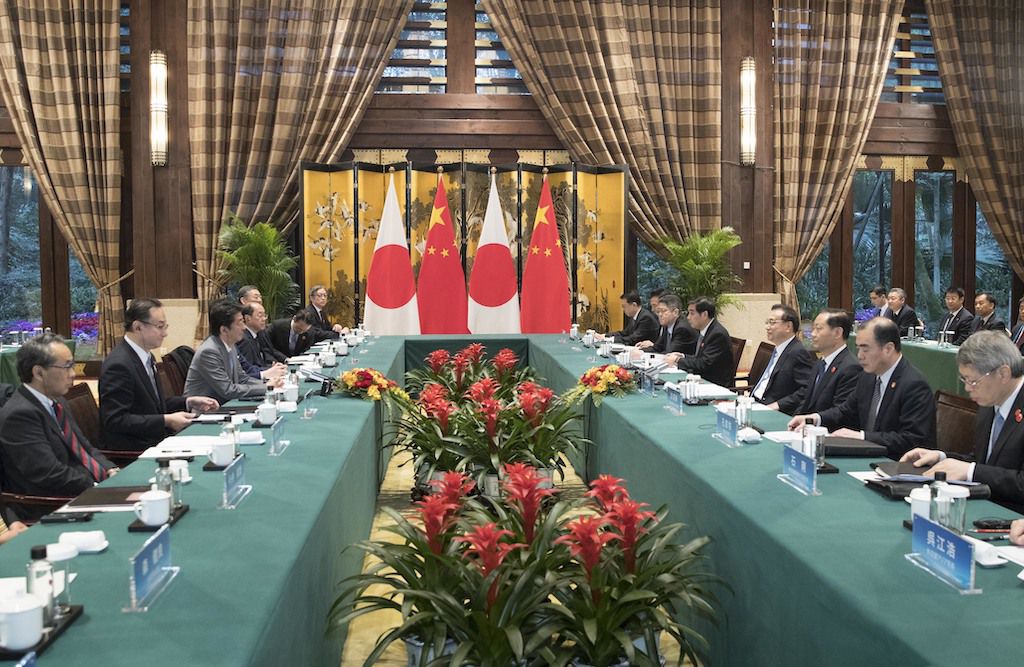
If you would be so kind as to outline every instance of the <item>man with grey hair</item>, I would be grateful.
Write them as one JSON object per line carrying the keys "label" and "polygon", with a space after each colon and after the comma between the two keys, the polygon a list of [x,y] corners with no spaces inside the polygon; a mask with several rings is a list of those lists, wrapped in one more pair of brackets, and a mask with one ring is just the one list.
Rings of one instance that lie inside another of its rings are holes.
{"label": "man with grey hair", "polygon": [[906,305],[907,293],[901,288],[895,287],[890,289],[887,296],[888,309],[886,316],[897,324],[900,337],[906,337],[910,326],[919,326],[919,321],[915,311],[908,305]]}
{"label": "man with grey hair", "polygon": [[[46,332],[26,342],[17,352],[15,365],[22,384],[0,412],[0,486],[5,491],[21,494],[49,496],[75,496],[117,472],[117,467],[90,444],[75,421],[68,404],[63,397],[72,386],[75,376],[73,355],[60,336]],[[48,511],[37,507],[10,504],[9,509],[21,520],[34,520]]]}
{"label": "man with grey hair", "polygon": [[924,475],[931,476],[940,471],[945,472],[948,480],[962,480],[986,483],[991,489],[993,499],[1019,512],[1024,511],[1024,404],[1024,361],[1015,345],[1000,331],[980,331],[967,339],[958,352],[957,357],[960,378],[971,398],[981,407],[976,416],[972,457],[966,457],[931,449],[913,449],[902,456],[901,461],[912,461],[916,467],[929,467]]}
{"label": "man with grey hair", "polygon": [[309,292],[310,304],[307,309],[311,315],[310,323],[315,330],[314,342],[327,339],[337,338],[341,335],[348,333],[348,329],[339,324],[332,324],[327,316],[326,309],[328,298],[328,292],[325,285],[313,285]]}

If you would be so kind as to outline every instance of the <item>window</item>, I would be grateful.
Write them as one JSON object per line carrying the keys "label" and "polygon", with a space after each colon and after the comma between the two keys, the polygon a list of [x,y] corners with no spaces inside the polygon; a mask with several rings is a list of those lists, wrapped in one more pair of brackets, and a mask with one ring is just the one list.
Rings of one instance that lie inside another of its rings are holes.
{"label": "window", "polygon": [[852,190],[853,204],[853,295],[854,310],[857,319],[866,319],[872,306],[867,296],[875,284],[889,286],[892,274],[892,196],[893,172],[889,170],[873,170],[863,169],[856,171]]}
{"label": "window", "polygon": [[897,33],[880,100],[884,102],[930,104],[945,104],[938,68],[927,15],[922,2],[911,1],[905,4],[903,19]]}
{"label": "window", "polygon": [[447,40],[448,30],[446,2],[415,2],[377,89],[377,93],[445,93],[447,86]]}
{"label": "window", "polygon": [[642,240],[637,239],[637,289],[645,304],[651,291],[655,289],[666,289],[671,290],[671,286],[679,281],[679,274],[669,263],[658,255],[646,244]]}
{"label": "window", "polygon": [[[977,293],[988,292],[994,297],[997,303],[997,314],[1001,316],[1009,327],[1016,316],[1016,305],[1011,303],[1011,291],[1013,275],[1004,253],[992,233],[979,205],[975,209],[976,235],[975,272]],[[973,311],[973,304],[966,305]]]}
{"label": "window", "polygon": [[829,307],[829,267],[830,243],[826,243],[823,249],[807,272],[796,284],[797,297],[799,301],[801,320],[808,324],[821,310]]}
{"label": "window", "polygon": [[39,220],[37,190],[29,170],[23,167],[0,166],[0,288],[4,296],[0,301],[0,332],[29,331],[40,326],[42,314],[40,275]]}
{"label": "window", "polygon": [[69,284],[71,300],[71,329],[72,335],[76,341],[75,358],[79,360],[95,358],[98,334],[99,316],[96,311],[97,297],[97,289],[89,279],[75,253],[69,248]]}
{"label": "window", "polygon": [[914,308],[926,328],[926,332],[934,333],[946,311],[944,300],[945,289],[952,284],[953,268],[953,200],[955,181],[955,173],[951,171],[916,171],[914,177],[915,245]]}
{"label": "window", "polygon": [[477,94],[508,94],[525,95],[529,94],[520,74],[513,64],[510,57],[490,23],[488,15],[479,9],[478,1],[475,19],[475,84]]}

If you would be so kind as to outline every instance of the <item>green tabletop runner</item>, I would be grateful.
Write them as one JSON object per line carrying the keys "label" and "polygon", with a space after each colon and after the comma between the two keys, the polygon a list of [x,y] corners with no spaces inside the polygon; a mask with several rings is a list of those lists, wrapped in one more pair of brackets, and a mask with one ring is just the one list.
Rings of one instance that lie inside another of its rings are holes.
{"label": "green tabletop runner", "polygon": [[[6,345],[0,351],[0,382],[17,386],[21,384],[17,374],[16,363],[16,354],[20,346]],[[74,339],[65,339],[65,342],[73,354],[76,348],[76,343]]]}
{"label": "green tabletop runner", "polygon": [[[956,362],[956,353],[959,348],[955,346],[940,348],[935,341],[912,341],[902,340],[901,345],[901,351],[906,358],[926,379],[933,392],[939,390],[965,397],[968,395],[959,381],[959,374]],[[848,348],[856,355],[855,335],[851,334],[848,340]]]}
{"label": "green tabletop runner", "polygon": [[[843,473],[818,478],[822,495],[809,499],[778,481],[782,446],[769,442],[730,450],[712,438],[714,418],[712,407],[689,408],[682,417],[664,410],[664,399],[635,395],[611,400],[587,412],[587,430],[597,444],[589,457],[589,473],[605,472],[626,478],[635,497],[652,505],[669,504],[672,518],[689,524],[684,538],[705,534],[712,538],[710,567],[732,587],[720,593],[723,619],[717,628],[702,628],[712,641],[712,665],[1017,664],[1016,640],[1024,634],[1021,592],[1016,566],[977,571],[980,596],[962,596],[904,560],[911,538],[900,522],[910,514],[907,503],[884,500],[844,473],[868,468],[866,459],[835,459]],[[200,460],[190,466],[195,481],[184,489],[192,511],[172,531],[172,553],[183,574],[147,614],[121,614],[127,599],[128,558],[146,537],[125,531],[129,515],[105,513],[81,529],[105,529],[111,546],[101,555],[82,555],[74,562],[80,576],[71,589],[75,602],[86,606],[86,615],[41,658],[42,665],[338,665],[341,641],[323,638],[324,617],[339,579],[360,565],[355,551],[339,559],[341,548],[368,535],[376,495],[377,441],[380,426],[375,404],[350,398],[316,399],[321,412],[310,422],[289,414],[286,435],[294,442],[281,458],[266,457],[266,447],[244,447],[253,494],[235,511],[217,511],[221,474],[202,472]],[[570,387],[591,363],[586,352],[547,335],[530,337],[529,361],[558,391]],[[395,379],[404,371],[406,361],[423,358],[407,352],[419,342],[384,337],[360,349],[358,365],[376,367]],[[22,576],[29,545],[54,541],[65,527],[39,526],[0,549],[0,576]],[[990,502],[970,501],[967,518],[1014,515]],[[143,461],[128,468],[113,483],[140,483],[149,477],[153,466]],[[785,417],[772,412],[757,412],[755,421],[768,430],[783,428]]]}

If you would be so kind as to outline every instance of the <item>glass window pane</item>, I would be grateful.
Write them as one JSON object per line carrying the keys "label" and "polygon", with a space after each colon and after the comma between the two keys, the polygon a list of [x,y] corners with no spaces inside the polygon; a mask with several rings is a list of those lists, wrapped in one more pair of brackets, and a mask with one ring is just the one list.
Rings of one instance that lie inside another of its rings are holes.
{"label": "glass window pane", "polygon": [[[985,292],[991,293],[998,303],[996,313],[1003,317],[1008,326],[1012,326],[1016,315],[1016,310],[1010,302],[1011,293],[1012,273],[1003,251],[993,235],[981,208],[976,206],[976,293]],[[967,305],[973,312],[973,304]]]}
{"label": "glass window pane", "polygon": [[825,246],[808,271],[796,285],[797,295],[799,302],[801,320],[805,323],[803,328],[808,329],[810,322],[820,311],[828,307],[829,298],[829,265],[830,243],[826,242]]}
{"label": "glass window pane", "polygon": [[654,252],[643,241],[638,239],[637,244],[637,265],[638,269],[637,290],[646,304],[651,291],[655,289],[668,289],[672,285],[678,282],[679,274],[669,263]]}
{"label": "glass window pane", "polygon": [[873,308],[868,296],[873,285],[879,284],[888,287],[891,279],[891,252],[892,232],[891,219],[893,172],[885,170],[856,170],[852,191],[854,224],[853,235],[853,284],[854,308],[860,320],[868,316],[863,311]]}
{"label": "glass window pane", "polygon": [[915,176],[915,279],[913,307],[929,332],[935,332],[940,321],[945,312],[944,294],[952,279],[953,252],[952,247],[953,201],[955,174],[950,171],[916,171]]}
{"label": "glass window pane", "polygon": [[0,289],[4,295],[0,302],[0,332],[19,331],[30,331],[41,323],[39,224],[37,189],[28,169],[22,167],[0,166]]}
{"label": "glass window pane", "polygon": [[75,359],[81,360],[92,359],[96,357],[96,346],[98,334],[97,290],[93,283],[87,278],[85,271],[73,250],[69,247],[69,274],[72,320],[71,325],[72,335],[76,340]]}

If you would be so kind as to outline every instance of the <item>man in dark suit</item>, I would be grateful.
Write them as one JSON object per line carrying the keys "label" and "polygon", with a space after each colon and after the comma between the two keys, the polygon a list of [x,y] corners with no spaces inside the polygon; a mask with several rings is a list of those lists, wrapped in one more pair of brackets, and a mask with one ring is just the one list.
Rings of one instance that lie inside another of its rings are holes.
{"label": "man in dark suit", "polygon": [[919,326],[919,319],[912,307],[906,304],[906,292],[901,288],[891,288],[887,296],[888,306],[887,317],[897,324],[899,331],[899,335],[902,337],[908,336],[909,327],[914,326],[915,327]]}
{"label": "man in dark suit", "polygon": [[1024,298],[1021,298],[1018,303],[1018,313],[1017,324],[1014,328],[1010,336],[1012,341],[1020,351],[1024,352]]}
{"label": "man in dark suit", "polygon": [[274,348],[267,334],[267,319],[264,307],[259,303],[251,303],[242,307],[243,321],[245,325],[245,332],[237,347],[239,356],[252,366],[262,371],[275,370],[280,374],[286,372],[287,368],[283,364],[287,358],[284,354]]}
{"label": "man in dark suit", "polygon": [[818,413],[844,402],[851,396],[862,373],[861,367],[847,346],[847,340],[852,328],[852,320],[847,312],[839,309],[825,309],[815,319],[811,334],[811,348],[822,357],[813,367],[808,389],[801,404],[795,411],[799,414]]}
{"label": "man in dark suit", "polygon": [[218,401],[205,396],[195,396],[187,399],[182,396],[164,396],[156,371],[152,350],[160,347],[167,335],[168,326],[162,303],[157,299],[140,298],[132,300],[125,312],[125,334],[123,340],[111,350],[102,364],[99,382],[99,404],[101,425],[100,442],[105,449],[142,451],[189,425],[197,413],[219,408]]}
{"label": "man in dark suit", "polygon": [[781,304],[777,304],[772,307],[769,318],[765,322],[767,340],[776,345],[768,364],[759,377],[753,380],[751,394],[757,401],[777,410],[790,414],[801,404],[811,377],[811,371],[814,360],[810,354],[796,337],[800,327],[800,319],[798,314],[792,307]]}
{"label": "man in dark suit", "polygon": [[[0,487],[5,491],[28,495],[75,496],[117,472],[118,468],[90,444],[75,422],[69,406],[63,397],[73,384],[75,376],[73,355],[60,337],[48,332],[26,342],[16,353],[16,367],[22,384],[0,412]],[[46,513],[46,509],[9,504],[7,509],[20,520],[33,520]]]}
{"label": "man in dark suit", "polygon": [[314,333],[311,325],[312,314],[305,310],[301,310],[290,318],[275,320],[271,325],[268,332],[268,337],[276,350],[287,357],[300,355],[306,352],[314,342],[311,337]]}
{"label": "man in dark suit", "polygon": [[659,335],[659,324],[657,316],[643,308],[641,298],[636,291],[621,295],[620,299],[623,312],[629,320],[624,328],[620,331],[608,334],[602,338],[611,338],[614,342],[632,346],[644,340],[653,340]]}
{"label": "man in dark suit", "polygon": [[857,334],[858,361],[864,371],[852,395],[843,403],[820,412],[808,415],[798,415],[789,422],[789,428],[794,430],[801,427],[809,416],[817,424],[833,430],[832,435],[870,441],[886,446],[890,457],[896,459],[915,447],[930,447],[936,442],[936,411],[931,389],[921,374],[902,357],[899,332],[896,324],[886,318],[873,318]]}
{"label": "man in dark suit", "polygon": [[314,285],[309,291],[310,304],[307,309],[309,316],[309,322],[314,330],[311,334],[314,343],[327,339],[336,339],[341,335],[347,333],[348,329],[339,324],[332,324],[328,317],[325,309],[328,301],[328,293],[326,287],[322,285]]}
{"label": "man in dark suit", "polygon": [[681,369],[694,374],[699,374],[703,379],[721,386],[728,386],[734,383],[735,369],[729,332],[716,318],[716,306],[708,297],[699,297],[688,302],[687,319],[694,330],[699,332],[694,354],[673,353],[665,356],[666,363],[675,364]]}
{"label": "man in dark suit", "polygon": [[982,292],[976,296],[975,303],[975,311],[976,315],[972,324],[971,334],[984,330],[999,331],[1006,332],[1007,328],[1005,323],[995,312],[998,305],[992,293]]}
{"label": "man in dark suit", "polygon": [[659,324],[658,335],[656,339],[643,339],[636,344],[637,348],[658,354],[681,353],[694,353],[696,345],[697,334],[682,315],[682,302],[678,296],[670,294],[662,294],[655,311]]}
{"label": "man in dark suit", "polygon": [[945,472],[948,480],[966,480],[987,484],[991,490],[993,499],[1018,512],[1024,512],[1024,391],[1024,362],[1018,349],[1001,332],[983,331],[970,337],[958,351],[957,362],[961,379],[969,395],[980,407],[976,417],[972,456],[966,457],[930,449],[913,449],[902,457],[901,461],[913,461],[915,466],[930,468],[923,474],[930,476],[939,471]]}
{"label": "man in dark suit", "polygon": [[949,287],[945,293],[945,301],[948,311],[939,324],[938,332],[947,331],[947,341],[955,345],[961,345],[971,333],[974,317],[968,310],[963,307],[965,295],[964,290],[959,287]]}
{"label": "man in dark suit", "polygon": [[869,299],[873,307],[873,312],[872,317],[877,317],[879,316],[888,317],[888,312],[887,291],[884,286],[880,284],[876,284],[869,292]]}

